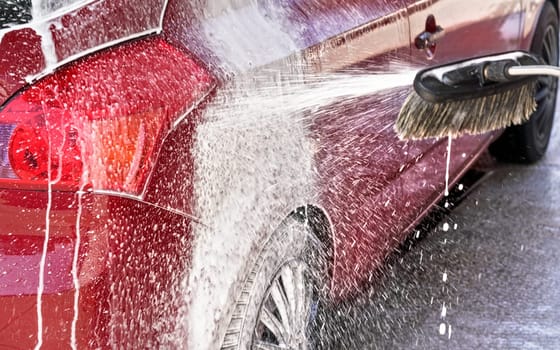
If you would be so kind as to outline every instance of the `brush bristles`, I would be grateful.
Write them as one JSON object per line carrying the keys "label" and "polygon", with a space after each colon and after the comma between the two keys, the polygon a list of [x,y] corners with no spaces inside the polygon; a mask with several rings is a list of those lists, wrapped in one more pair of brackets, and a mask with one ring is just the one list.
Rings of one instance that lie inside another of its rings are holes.
{"label": "brush bristles", "polygon": [[400,112],[395,125],[395,130],[401,139],[416,139],[436,138],[450,136],[455,137],[465,134],[480,134],[518,124],[525,123],[536,109],[537,105],[534,96],[536,85],[535,81],[509,91],[485,97],[446,103],[431,103],[423,99],[414,92],[409,95]]}

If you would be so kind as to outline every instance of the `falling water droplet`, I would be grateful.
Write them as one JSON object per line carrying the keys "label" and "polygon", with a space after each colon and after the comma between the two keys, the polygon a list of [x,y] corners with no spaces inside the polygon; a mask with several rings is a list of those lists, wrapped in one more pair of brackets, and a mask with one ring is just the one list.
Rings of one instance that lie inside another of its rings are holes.
{"label": "falling water droplet", "polygon": [[446,325],[445,323],[441,323],[439,327],[439,334],[441,335],[445,335],[446,331]]}
{"label": "falling water droplet", "polygon": [[446,166],[445,185],[445,196],[449,196],[449,179],[451,156],[452,137],[450,134],[448,137],[447,156]]}

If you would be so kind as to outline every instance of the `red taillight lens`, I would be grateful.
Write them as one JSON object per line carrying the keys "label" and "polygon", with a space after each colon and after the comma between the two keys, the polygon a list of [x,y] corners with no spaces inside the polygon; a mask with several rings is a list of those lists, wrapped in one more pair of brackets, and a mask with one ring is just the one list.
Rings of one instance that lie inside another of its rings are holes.
{"label": "red taillight lens", "polygon": [[[37,182],[48,181],[50,176],[51,181],[63,183],[77,184],[81,177],[83,165],[81,157],[82,151],[78,142],[78,130],[70,124],[65,124],[64,118],[59,118],[58,124],[47,124],[41,113],[26,117],[26,112],[14,115],[24,117],[12,130],[7,152],[13,172],[22,180]],[[34,108],[25,102],[18,105],[20,112],[22,107]],[[3,114],[7,114],[9,110],[5,110]],[[54,110],[49,113],[54,114]]]}
{"label": "red taillight lens", "polygon": [[159,39],[151,39],[125,45],[112,50],[97,54],[56,72],[10,100],[0,112],[0,177],[21,184],[45,184],[50,179],[54,184],[74,187],[86,183],[97,189],[122,191],[139,195],[153,166],[159,147],[174,121],[188,110],[210,90],[213,84],[213,78],[190,57]]}
{"label": "red taillight lens", "polygon": [[8,150],[9,159],[15,173],[21,178],[27,180],[44,180],[48,178],[49,174],[49,137],[45,129],[40,126],[25,124],[16,127],[11,138]]}

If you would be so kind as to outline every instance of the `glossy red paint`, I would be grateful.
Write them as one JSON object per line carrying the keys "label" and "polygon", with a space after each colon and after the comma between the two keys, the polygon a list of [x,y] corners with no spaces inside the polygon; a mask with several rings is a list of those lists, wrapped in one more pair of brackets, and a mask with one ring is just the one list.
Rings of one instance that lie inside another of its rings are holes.
{"label": "glossy red paint", "polygon": [[[54,191],[52,208],[50,212],[50,232],[44,295],[42,308],[43,320],[43,349],[56,349],[70,346],[72,320],[77,319],[77,343],[80,348],[107,348],[116,340],[135,348],[155,344],[158,338],[154,327],[145,327],[145,321],[158,326],[160,332],[170,332],[174,326],[171,317],[180,309],[179,298],[172,295],[177,276],[168,268],[169,264],[183,271],[188,259],[184,252],[189,251],[191,222],[183,216],[133,199],[107,195],[84,194],[81,199],[81,212],[78,205],[78,194]],[[3,272],[0,276],[0,313],[3,317],[0,326],[0,346],[21,349],[32,349],[37,341],[37,296],[38,266],[42,251],[46,221],[47,193],[19,190],[0,190],[0,263]],[[74,250],[78,232],[80,236],[79,273],[79,296],[78,309],[74,310],[75,291],[71,273]],[[166,224],[158,225],[144,218],[157,218]],[[81,222],[77,228],[77,216]]]}
{"label": "glossy red paint", "polygon": [[[178,120],[183,120],[182,126],[192,124],[184,115],[213,88],[213,79],[189,56],[156,37],[126,44],[82,59],[41,80],[8,101],[0,112],[0,123],[21,125],[15,128],[8,149],[12,166],[21,179],[0,178],[0,267],[0,314],[4,316],[0,325],[0,346],[25,349],[33,348],[38,341],[37,291],[39,286],[39,266],[43,252],[43,243],[48,239],[45,262],[44,289],[41,299],[42,348],[57,349],[62,342],[70,347],[72,322],[77,321],[74,345],[83,348],[106,348],[118,341],[136,347],[164,343],[154,331],[169,333],[175,328],[172,319],[179,309],[182,298],[175,296],[178,275],[169,266],[185,271],[191,237],[190,217],[179,210],[190,212],[191,201],[185,200],[181,208],[175,207],[173,211],[159,208],[142,200],[143,193],[162,142]],[[118,171],[127,159],[127,147],[135,147],[138,121],[144,122],[142,172],[132,187]],[[57,133],[71,128],[78,133],[77,154],[66,149],[49,154],[48,139],[54,144],[67,138]],[[33,154],[38,167],[32,175],[16,167],[17,162],[23,162],[21,147]],[[66,169],[66,159],[86,168],[88,176]],[[72,271],[77,241],[78,247],[78,282],[73,280]],[[49,168],[52,172],[52,200],[48,203],[47,182]],[[126,122],[114,130],[108,128],[124,118]],[[36,140],[34,130],[40,130],[47,136]],[[191,199],[188,187],[182,187],[182,194]],[[55,180],[58,176],[57,164],[62,164],[60,180]],[[147,65],[154,69],[154,74],[146,74]],[[98,194],[99,190],[120,192]],[[79,297],[76,310],[74,306],[74,297]],[[118,164],[99,165],[117,160]],[[79,188],[86,191],[83,195],[75,191]],[[188,149],[182,154],[191,157]],[[145,328],[145,321],[154,326]],[[75,288],[79,283],[79,295]]]}
{"label": "glossy red paint", "polygon": [[[178,346],[167,335],[189,337],[175,328],[179,310],[189,308],[178,287],[195,265],[191,260],[197,227],[214,225],[201,219],[196,188],[213,185],[195,177],[194,169],[204,162],[195,152],[199,128],[213,115],[224,111],[214,100],[251,77],[299,76],[311,79],[350,71],[383,72],[395,64],[425,66],[473,56],[528,47],[540,6],[534,7],[519,1],[401,0],[397,1],[335,0],[268,2],[266,6],[250,2],[236,6],[215,3],[175,0],[154,2],[121,0],[92,2],[41,24],[17,27],[3,34],[0,46],[0,97],[6,114],[12,96],[36,104],[74,112],[63,120],[88,122],[126,115],[126,124],[138,119],[157,120],[152,144],[138,186],[122,187],[122,176],[116,176],[103,161],[98,169],[110,179],[96,182],[94,173],[83,193],[72,187],[56,185],[49,213],[45,183],[0,179],[0,316],[0,346],[29,349],[37,343],[37,301],[38,265],[49,219],[46,279],[43,300],[43,349],[54,349],[71,342],[72,320],[77,320],[76,345],[80,348],[107,348],[119,343],[131,348]],[[317,151],[311,155],[318,188],[310,204],[322,209],[330,220],[333,249],[332,294],[338,297],[349,297],[444,192],[446,141],[400,142],[391,128],[409,88],[400,88],[351,101],[338,101],[316,115],[306,129]],[[451,178],[455,182],[496,135],[485,135],[458,139],[452,145]],[[414,48],[414,37],[425,29],[429,14],[446,30],[432,59]],[[214,304],[208,305],[207,320],[210,336],[221,343],[232,308],[217,297]],[[265,214],[265,228],[272,231],[287,214],[301,205],[300,198],[284,196],[279,189],[274,212]],[[74,248],[79,237],[79,308],[74,311],[75,285],[71,272]],[[89,135],[90,151],[98,150],[118,136],[116,131],[106,138]],[[54,44],[54,52],[41,50],[41,28],[48,28]],[[284,43],[272,42],[258,32],[258,23],[266,23]],[[157,37],[121,44],[127,38],[162,31]],[[42,75],[47,77],[27,87],[25,77]],[[236,276],[226,292],[232,295],[243,276]],[[271,232],[258,233],[254,246],[262,242]],[[255,31],[243,31],[242,23],[254,23]],[[228,237],[226,232],[216,231],[216,241]],[[51,68],[73,61],[51,75]],[[257,215],[249,211],[245,220],[254,220]],[[226,279],[226,273],[206,277]],[[105,108],[116,103],[124,104],[115,109]],[[163,107],[167,108],[163,116],[156,113]],[[232,231],[240,224],[231,220]],[[241,263],[250,264],[252,255]],[[245,50],[233,50],[243,44]]]}
{"label": "glossy red paint", "polygon": [[[409,90],[401,89],[399,93],[391,91],[391,102],[386,102],[382,93],[374,99],[352,102],[352,106],[341,106],[328,115],[317,119],[314,137],[322,141],[317,156],[318,169],[324,190],[321,205],[330,215],[335,233],[335,263],[333,290],[334,295],[346,295],[369,276],[372,270],[381,264],[387,253],[400,242],[407,228],[444,193],[446,149],[446,140],[411,142],[398,141],[392,130],[392,123]],[[374,72],[391,61],[404,62],[417,66],[449,62],[460,58],[513,50],[519,46],[520,4],[516,1],[482,1],[475,6],[451,1],[405,1],[408,18],[399,11],[386,13],[380,20],[372,16],[368,22],[377,29],[370,32],[361,28],[333,37],[314,50],[323,52],[321,70],[340,72],[356,68]],[[452,179],[456,179],[477,154],[489,143],[494,135],[478,136],[455,140],[450,172]],[[426,30],[426,20],[432,15],[445,31],[445,35],[440,41],[434,58],[414,47],[415,34]],[[390,45],[382,45],[386,37],[391,37]],[[317,18],[310,15],[305,17],[310,23]],[[356,125],[362,125],[359,132],[354,131]],[[418,169],[425,169],[422,175],[418,174]],[[347,201],[349,192],[354,200]],[[363,16],[372,14],[363,10]],[[360,2],[353,2],[353,6],[359,6]]]}

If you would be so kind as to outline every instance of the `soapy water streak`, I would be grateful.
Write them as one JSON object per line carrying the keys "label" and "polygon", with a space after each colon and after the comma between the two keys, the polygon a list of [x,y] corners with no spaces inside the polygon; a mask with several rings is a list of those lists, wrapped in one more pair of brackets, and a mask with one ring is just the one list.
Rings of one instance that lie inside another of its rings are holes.
{"label": "soapy water streak", "polygon": [[[52,178],[52,144],[49,139],[48,145],[47,174],[48,178],[47,203],[45,218],[45,235],[43,243],[41,258],[39,266],[39,277],[37,293],[37,342],[34,349],[37,350],[42,347],[43,339],[43,329],[42,306],[42,297],[44,292],[46,260],[50,235],[50,218],[52,206],[52,194],[53,196],[52,186],[61,180],[62,172],[62,165],[63,157],[59,157],[59,162],[55,179]],[[56,151],[58,155],[63,153],[64,138]],[[49,124],[46,119],[46,126],[49,130]]]}
{"label": "soapy water streak", "polygon": [[[365,73],[361,71],[326,75],[299,77],[289,77],[287,82],[283,82],[281,91],[276,84],[260,86],[249,95],[238,97],[229,105],[222,107],[228,114],[235,114],[236,109],[242,110],[245,115],[235,115],[235,118],[221,118],[213,123],[213,127],[233,128],[238,129],[245,127],[253,127],[254,122],[260,124],[269,122],[274,123],[277,117],[298,115],[303,118],[307,118],[320,108],[327,106],[336,102],[346,101],[388,91],[395,88],[411,85],[417,70],[403,70],[402,72],[384,73]],[[259,115],[258,119],[250,117]]]}
{"label": "soapy water streak", "polygon": [[[78,203],[76,222],[76,240],[74,246],[74,248],[71,273],[74,287],[74,299],[73,304],[74,312],[71,327],[71,346],[72,350],[77,350],[77,324],[79,316],[79,307],[80,285],[79,281],[78,264],[79,250],[81,243],[81,231],[82,201],[86,182],[82,180],[82,185],[77,194],[78,199]],[[81,178],[87,179],[87,171],[85,171]]]}
{"label": "soapy water streak", "polygon": [[450,135],[449,137],[448,135],[447,155],[446,165],[445,186],[445,196],[448,197],[449,195],[449,185],[450,171],[451,153],[452,141],[453,137]]}
{"label": "soapy water streak", "polygon": [[79,288],[80,288],[78,276],[78,259],[79,249],[81,241],[80,226],[81,215],[82,209],[82,199],[83,191],[79,191],[78,196],[78,211],[76,221],[76,239],[74,247],[74,251],[72,263],[72,270],[71,270],[74,287],[74,304],[73,302],[74,313],[71,328],[71,349],[76,350],[77,348],[76,332],[79,313],[78,303],[79,301]]}
{"label": "soapy water streak", "polygon": [[[452,142],[453,138],[451,134],[448,137],[446,165],[445,182],[445,189],[444,196],[447,197],[449,196],[449,189],[450,167],[451,160]],[[439,334],[443,336],[448,332],[449,339],[451,336],[451,326],[442,321],[439,328]],[[444,303],[442,307],[441,317],[444,322],[447,313],[447,309],[445,303]],[[449,224],[444,222],[443,231],[446,232],[449,230]],[[447,274],[448,273],[444,272],[443,277],[443,282],[446,283],[447,281]],[[446,200],[445,206],[448,207],[449,203]]]}

